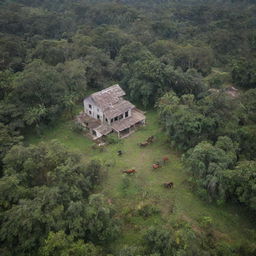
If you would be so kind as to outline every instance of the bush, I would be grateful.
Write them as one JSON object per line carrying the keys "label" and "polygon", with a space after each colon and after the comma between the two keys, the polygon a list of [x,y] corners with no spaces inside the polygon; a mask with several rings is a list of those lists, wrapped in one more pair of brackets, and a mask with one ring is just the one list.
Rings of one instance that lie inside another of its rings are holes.
{"label": "bush", "polygon": [[75,122],[73,123],[71,128],[73,132],[79,133],[79,134],[86,131],[86,128],[79,123],[77,122]]}
{"label": "bush", "polygon": [[211,75],[207,78],[206,79],[206,80],[210,86],[211,88],[215,88],[220,89],[225,83],[230,82],[231,78],[229,73],[225,72],[217,72],[212,75]]}
{"label": "bush", "polygon": [[201,188],[198,186],[195,192],[196,192],[197,196],[202,200],[206,202],[210,201],[208,200],[210,199],[206,189],[202,188]]}
{"label": "bush", "polygon": [[203,216],[199,219],[199,223],[201,227],[207,230],[212,229],[213,225],[213,219],[211,217],[207,216]]}
{"label": "bush", "polygon": [[105,142],[108,144],[116,144],[121,143],[121,139],[118,138],[116,134],[113,133],[109,135],[105,138]]}
{"label": "bush", "polygon": [[170,255],[174,255],[175,249],[175,239],[173,233],[169,230],[159,226],[155,226],[157,227],[150,227],[145,234],[143,238],[145,247],[148,254],[152,254],[155,253],[165,256]]}
{"label": "bush", "polygon": [[160,211],[157,207],[147,204],[146,205],[140,206],[138,210],[137,211],[138,215],[146,218],[159,213]]}
{"label": "bush", "polygon": [[125,247],[121,249],[118,255],[119,256],[137,256],[142,255],[138,252],[140,252],[140,248],[139,248],[135,246],[125,246]]}

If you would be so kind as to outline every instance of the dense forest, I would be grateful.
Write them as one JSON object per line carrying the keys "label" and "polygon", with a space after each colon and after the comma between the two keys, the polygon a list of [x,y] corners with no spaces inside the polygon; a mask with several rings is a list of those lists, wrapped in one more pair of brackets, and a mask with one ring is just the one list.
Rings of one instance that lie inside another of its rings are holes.
{"label": "dense forest", "polygon": [[62,116],[72,119],[86,94],[118,83],[126,92],[130,101],[146,110],[157,110],[163,133],[168,137],[166,144],[182,154],[182,162],[188,178],[187,182],[197,196],[208,204],[222,204],[231,203],[248,211],[255,217],[256,207],[256,5],[253,0],[115,0],[1,0],[0,5],[0,178],[0,254],[4,256],[42,255],[135,256],[187,256],[191,255],[242,256],[256,255],[256,244],[246,243],[234,246],[230,243],[219,243],[212,238],[212,222],[204,218],[202,225],[203,233],[199,236],[184,222],[178,222],[164,226],[152,226],[144,235],[140,246],[123,247],[119,252],[112,251],[109,244],[119,236],[122,222],[113,206],[106,201],[99,188],[107,175],[107,167],[100,161],[89,160],[85,163],[78,154],[69,150],[58,141],[44,142],[34,145],[25,145],[24,137],[30,130],[39,135]]}

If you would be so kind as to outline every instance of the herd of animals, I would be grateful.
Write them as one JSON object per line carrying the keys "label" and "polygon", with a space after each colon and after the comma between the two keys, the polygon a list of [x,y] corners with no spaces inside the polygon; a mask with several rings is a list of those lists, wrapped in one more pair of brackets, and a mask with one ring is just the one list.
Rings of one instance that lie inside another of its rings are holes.
{"label": "herd of animals", "polygon": [[[170,159],[166,156],[164,156],[161,161],[157,161],[154,163],[152,165],[153,170],[161,167],[166,164],[169,160]],[[139,143],[140,148],[141,147],[145,147],[150,144],[153,143],[154,139],[154,136],[150,136],[146,141]],[[135,174],[137,172],[134,167],[130,169],[121,171],[123,172],[122,173],[129,175],[131,174]],[[174,187],[174,183],[172,182],[166,182],[162,184],[164,187],[165,188],[170,189]],[[123,152],[120,150],[116,153],[120,156],[122,156]]]}
{"label": "herd of animals", "polygon": [[[165,156],[159,161],[157,161],[152,164],[152,169],[154,170],[160,168],[164,165],[169,161],[169,157]],[[153,143],[155,139],[156,138],[152,135],[153,136],[148,137],[145,141],[138,144],[138,146],[143,147],[145,147]],[[99,149],[102,153],[105,149],[105,147],[106,143],[99,143],[101,144],[96,144],[91,147],[94,149]],[[137,172],[134,167],[130,169],[121,171],[123,172],[122,173],[129,175],[134,174]],[[170,181],[162,184],[164,188],[170,189],[174,187],[174,183]],[[125,153],[121,150],[118,150],[117,152],[118,156],[121,156]]]}

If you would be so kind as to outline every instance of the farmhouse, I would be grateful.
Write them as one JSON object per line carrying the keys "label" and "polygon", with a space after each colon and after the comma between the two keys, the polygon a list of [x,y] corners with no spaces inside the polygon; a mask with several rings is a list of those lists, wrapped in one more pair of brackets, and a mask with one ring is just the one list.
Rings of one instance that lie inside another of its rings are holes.
{"label": "farmhouse", "polygon": [[123,98],[125,95],[125,93],[118,84],[117,84],[92,94],[84,99],[84,112],[78,116],[78,121],[84,126],[89,129],[90,133],[93,137],[95,139],[99,138],[112,132],[116,132],[120,138],[126,137],[134,131],[137,127],[145,124],[145,116],[143,112],[138,109],[131,103]]}

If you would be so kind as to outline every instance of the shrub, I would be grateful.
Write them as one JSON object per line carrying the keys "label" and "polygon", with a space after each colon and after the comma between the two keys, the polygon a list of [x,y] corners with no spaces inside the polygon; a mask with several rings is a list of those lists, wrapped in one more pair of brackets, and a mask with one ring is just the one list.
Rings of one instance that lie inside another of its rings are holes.
{"label": "shrub", "polygon": [[201,227],[207,229],[211,229],[213,226],[213,221],[211,217],[207,216],[204,216],[200,218],[199,222]]}
{"label": "shrub", "polygon": [[116,134],[113,133],[109,135],[105,138],[106,143],[109,144],[116,144],[121,143],[121,139],[118,138]]}
{"label": "shrub", "polygon": [[159,213],[160,211],[157,207],[147,204],[145,205],[144,205],[140,207],[139,208],[137,211],[138,215],[146,218]]}
{"label": "shrub", "polygon": [[138,252],[140,252],[140,248],[139,248],[135,246],[125,246],[125,247],[121,249],[118,255],[119,256],[137,256],[142,255]]}
{"label": "shrub", "polygon": [[73,123],[71,128],[73,132],[79,133],[79,134],[87,130],[86,129],[86,128],[79,123],[77,122],[75,122]]}

